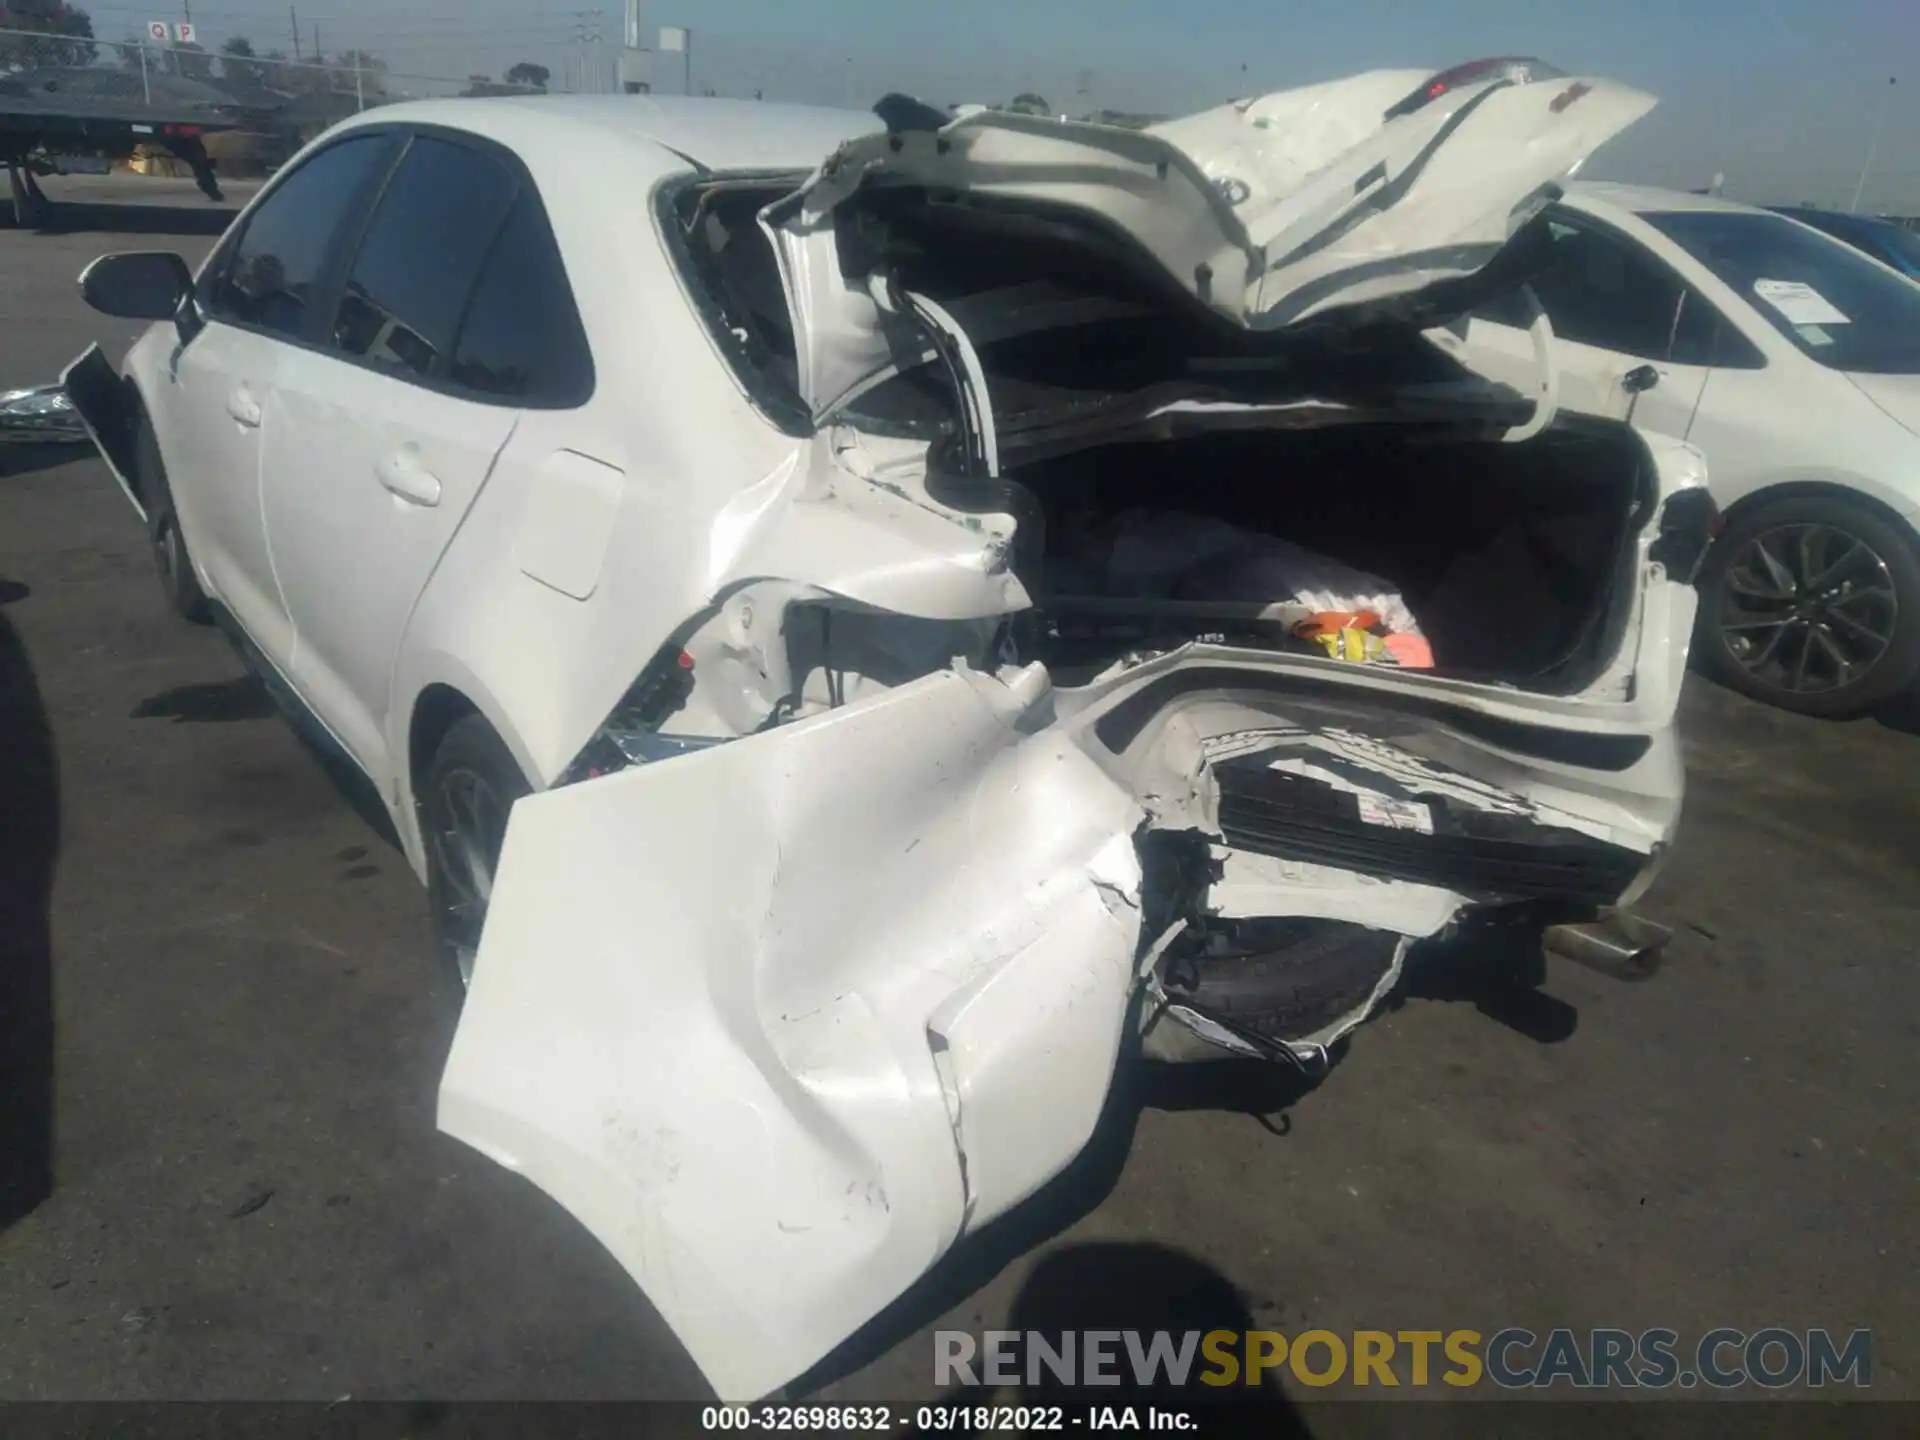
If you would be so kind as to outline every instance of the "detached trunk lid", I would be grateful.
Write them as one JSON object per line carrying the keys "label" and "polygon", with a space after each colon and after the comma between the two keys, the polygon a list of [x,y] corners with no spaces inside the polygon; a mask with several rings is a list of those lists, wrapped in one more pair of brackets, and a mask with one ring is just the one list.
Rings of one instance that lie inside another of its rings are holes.
{"label": "detached trunk lid", "polygon": [[[764,211],[762,221],[779,255],[796,337],[800,391],[816,422],[828,420],[894,374],[937,358],[953,373],[967,424],[994,424],[978,375],[977,346],[1035,330],[1079,322],[1065,300],[1192,310],[1223,331],[1269,336],[1276,351],[1311,321],[1350,329],[1396,318],[1425,327],[1469,307],[1479,297],[1465,281],[1482,274],[1593,150],[1652,108],[1653,97],[1607,80],[1570,77],[1537,61],[1497,61],[1442,73],[1384,70],[1235,103],[1140,131],[1009,113],[977,112],[949,122],[930,108],[895,102],[886,133],[848,141],[800,189]],[[944,269],[994,265],[989,256],[1026,243],[1055,257],[1026,278],[1045,289],[1013,305],[970,294],[991,332],[983,334],[951,300],[910,283],[930,268],[929,235]],[[1122,282],[1083,289],[1059,256],[1078,247],[1090,268]],[[993,450],[991,435],[975,438],[976,453]]]}

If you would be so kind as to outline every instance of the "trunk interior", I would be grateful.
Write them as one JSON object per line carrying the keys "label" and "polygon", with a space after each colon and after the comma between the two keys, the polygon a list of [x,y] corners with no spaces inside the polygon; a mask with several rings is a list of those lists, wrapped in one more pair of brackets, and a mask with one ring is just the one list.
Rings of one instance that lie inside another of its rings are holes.
{"label": "trunk interior", "polygon": [[1402,424],[1347,425],[1304,431],[1227,433],[1089,449],[1011,472],[1028,505],[1017,566],[1040,611],[1021,651],[1047,662],[1062,684],[1097,671],[1128,652],[1161,650],[1209,635],[1234,643],[1326,653],[1291,636],[1285,620],[1256,618],[1263,604],[1293,598],[1261,588],[1263,581],[1286,578],[1286,565],[1249,564],[1245,544],[1221,556],[1225,522],[1255,547],[1269,536],[1373,577],[1401,597],[1431,647],[1434,673],[1556,694],[1575,693],[1592,683],[1617,652],[1634,593],[1635,540],[1653,503],[1642,450],[1626,428],[1562,423],[1526,444],[1508,445]]}

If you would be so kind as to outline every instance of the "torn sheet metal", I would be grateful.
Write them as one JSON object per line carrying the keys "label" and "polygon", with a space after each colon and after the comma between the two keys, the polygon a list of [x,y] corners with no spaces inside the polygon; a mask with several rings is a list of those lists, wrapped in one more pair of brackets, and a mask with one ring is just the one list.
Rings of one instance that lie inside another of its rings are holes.
{"label": "torn sheet metal", "polygon": [[1134,799],[1057,730],[1022,733],[1049,695],[1043,670],[999,680],[949,670],[810,721],[525,799],[516,808],[500,862],[478,965],[440,1090],[439,1126],[544,1188],[594,1233],[642,1286],[723,1398],[753,1399],[800,1374],[900,1293],[963,1233],[1014,1204],[1068,1164],[1092,1133],[1118,1054],[1139,945],[1141,875],[1131,839],[1143,816]]}
{"label": "torn sheet metal", "polygon": [[135,464],[133,452],[134,416],[128,401],[128,390],[98,344],[92,344],[62,372],[61,387],[69,399],[74,413],[137,514],[145,521],[146,510],[133,483]]}
{"label": "torn sheet metal", "polygon": [[1031,598],[1009,563],[1017,527],[1013,515],[998,511],[964,511],[940,501],[930,492],[925,442],[885,438],[834,425],[801,446],[759,482],[740,492],[717,513],[709,529],[704,579],[713,600],[753,580],[774,579],[810,586],[880,610],[921,619],[968,620],[1013,613],[1031,607]]}

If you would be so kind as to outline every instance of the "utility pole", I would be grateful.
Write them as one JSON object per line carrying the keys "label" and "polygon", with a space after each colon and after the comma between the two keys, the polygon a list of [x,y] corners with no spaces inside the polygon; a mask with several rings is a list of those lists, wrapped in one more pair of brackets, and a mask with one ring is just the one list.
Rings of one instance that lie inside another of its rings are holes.
{"label": "utility pole", "polygon": [[1882,99],[1877,120],[1870,138],[1862,168],[1856,187],[1850,209],[1858,213],[1864,190],[1886,120],[1893,91],[1898,77],[1889,77],[1886,90],[1882,91]]}
{"label": "utility pole", "polygon": [[576,82],[575,88],[577,92],[585,93],[587,70],[586,60],[587,46],[587,11],[576,11],[575,16],[575,33],[576,53],[575,60]]}
{"label": "utility pole", "polygon": [[292,39],[296,63],[302,59],[300,29],[298,24],[296,7],[290,3],[289,10]]}
{"label": "utility pole", "polygon": [[626,94],[643,93],[650,88],[646,53],[643,47],[643,31],[641,9],[641,0],[625,0],[622,46],[618,67],[618,88]]}

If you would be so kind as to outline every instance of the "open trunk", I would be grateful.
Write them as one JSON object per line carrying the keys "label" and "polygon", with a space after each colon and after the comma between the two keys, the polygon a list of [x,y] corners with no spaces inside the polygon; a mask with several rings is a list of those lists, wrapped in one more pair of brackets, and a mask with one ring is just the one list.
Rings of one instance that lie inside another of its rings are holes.
{"label": "open trunk", "polygon": [[746,1399],[792,1379],[894,1299],[956,1242],[1057,1176],[1091,1135],[1120,1056],[1244,1055],[1314,1067],[1387,996],[1420,946],[1472,915],[1571,914],[1632,900],[1677,820],[1681,776],[1670,730],[1710,511],[1698,453],[1609,421],[1551,417],[1549,383],[1532,398],[1464,375],[1420,334],[1525,269],[1525,224],[1584,153],[1652,103],[1631,91],[1516,61],[1433,77],[1387,72],[1232,106],[1143,134],[1007,115],[946,119],[905,102],[881,107],[891,133],[849,143],[809,178],[695,175],[659,194],[662,237],[745,391],[795,441],[790,455],[710,517],[703,592],[557,786],[514,807],[468,1000],[440,1091],[440,1126],[544,1186],[638,1279],[722,1396]]}
{"label": "open trunk", "polygon": [[1059,684],[1096,672],[1126,654],[1154,653],[1196,640],[1325,655],[1323,647],[1290,633],[1303,610],[1362,608],[1397,596],[1430,646],[1434,673],[1550,694],[1576,693],[1595,682],[1616,655],[1637,594],[1636,547],[1655,497],[1646,457],[1630,432],[1609,428],[1555,430],[1533,444],[1511,446],[1403,424],[1363,424],[1305,431],[1215,434],[1172,443],[1140,443],[1087,450],[1009,472],[1034,501],[1018,562],[1036,608],[1022,652],[1047,663]]}

